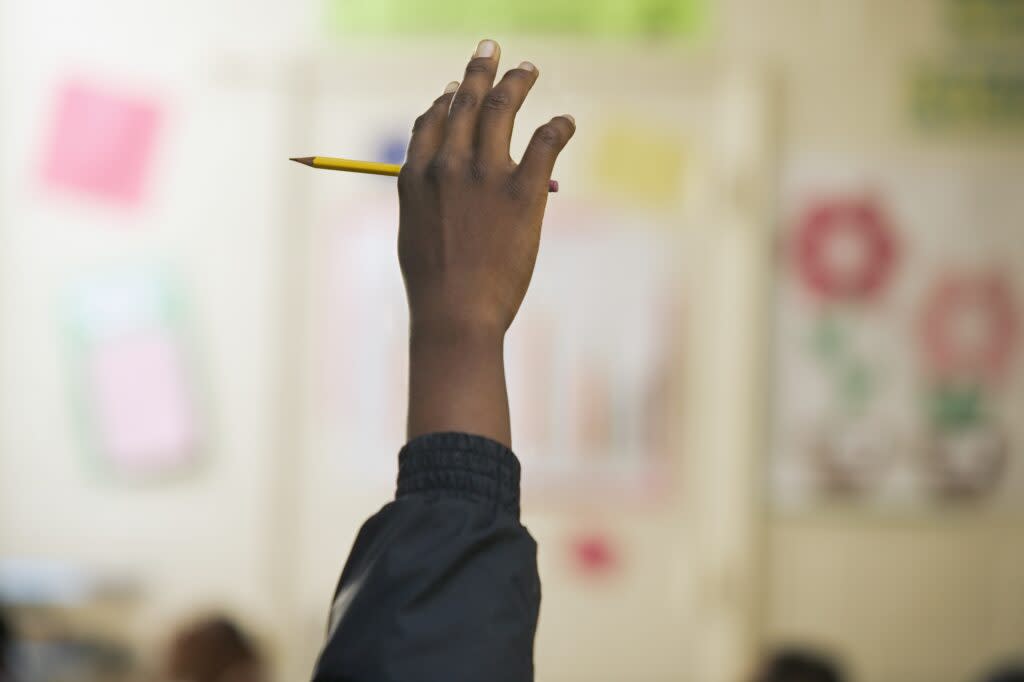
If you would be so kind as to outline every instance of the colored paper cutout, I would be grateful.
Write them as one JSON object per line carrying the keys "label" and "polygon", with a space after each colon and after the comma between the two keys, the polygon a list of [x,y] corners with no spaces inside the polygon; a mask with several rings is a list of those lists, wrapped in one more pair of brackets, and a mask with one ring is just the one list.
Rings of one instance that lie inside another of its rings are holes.
{"label": "colored paper cutout", "polygon": [[861,414],[876,392],[877,379],[875,370],[856,348],[851,339],[853,324],[839,315],[825,313],[815,322],[811,332],[810,349],[832,387],[838,405],[847,415],[856,416]]}
{"label": "colored paper cutout", "polygon": [[77,291],[73,313],[73,354],[78,375],[77,393],[89,442],[104,463],[120,474],[136,478],[170,473],[192,462],[197,452],[198,430],[183,347],[178,330],[177,305],[165,279],[144,273],[130,273],[92,282]]}
{"label": "colored paper cutout", "polygon": [[187,392],[181,358],[170,337],[160,330],[152,329],[131,336],[107,341],[97,348],[92,360],[92,375],[98,436],[111,460],[120,467],[132,471],[160,470],[177,463],[180,456],[194,446],[195,429]]}
{"label": "colored paper cutout", "polygon": [[977,498],[991,493],[1003,483],[1010,456],[1008,442],[1001,428],[991,423],[980,423],[969,427],[952,430],[939,430],[931,434],[925,452],[934,490],[942,496],[958,498]]}
{"label": "colored paper cutout", "polygon": [[960,58],[921,65],[909,80],[907,96],[912,117],[922,127],[932,129],[994,129],[1019,130],[1024,124],[1024,69],[1014,60],[992,64],[989,60],[982,59],[965,62]]}
{"label": "colored paper cutout", "polygon": [[881,207],[869,200],[834,197],[815,203],[807,210],[797,230],[795,252],[799,274],[810,291],[825,299],[850,301],[869,299],[879,294],[887,284],[893,271],[897,254],[897,244],[895,234]]}
{"label": "colored paper cutout", "polygon": [[327,0],[332,29],[342,33],[398,33],[491,34],[505,31],[532,34],[617,35],[661,35],[694,38],[705,28],[708,11],[708,0],[634,0],[628,3],[617,0],[521,0],[514,2],[498,0]]}
{"label": "colored paper cutout", "polygon": [[379,147],[377,159],[383,163],[402,164],[405,162],[406,154],[409,140],[407,136],[404,137],[395,135],[386,138],[382,141]]}
{"label": "colored paper cutout", "polygon": [[142,198],[151,167],[157,132],[163,116],[160,104],[151,98],[118,92],[81,80],[73,80],[64,84],[58,93],[55,113],[43,158],[41,177],[43,184],[50,188],[78,193],[125,205],[135,205]]}
{"label": "colored paper cutout", "polygon": [[891,469],[895,458],[896,444],[890,431],[882,421],[871,418],[855,418],[827,422],[820,425],[812,441],[811,457],[821,482],[831,493],[845,495],[859,495],[872,489]]}
{"label": "colored paper cutout", "polygon": [[968,44],[980,47],[989,47],[1000,44],[1020,45],[1020,39],[1024,37],[1024,0],[944,0],[946,25],[955,37]]}
{"label": "colored paper cutout", "polygon": [[980,273],[948,273],[937,281],[926,302],[922,323],[922,341],[928,369],[933,375],[943,377],[958,376],[997,382],[1004,378],[1015,350],[1019,328],[1018,312],[1012,289],[1006,277],[999,273],[984,272]]}
{"label": "colored paper cutout", "polygon": [[684,141],[675,130],[659,129],[647,122],[643,123],[622,121],[608,126],[597,137],[597,145],[592,168],[603,193],[642,204],[662,207],[681,198],[684,188],[686,157]]}
{"label": "colored paper cutout", "polygon": [[929,403],[929,412],[931,420],[939,430],[954,431],[975,426],[984,420],[985,413],[983,408],[984,396],[978,386],[968,386],[940,385],[931,391],[928,397]]}
{"label": "colored paper cutout", "polygon": [[618,556],[611,543],[607,538],[601,535],[589,535],[572,540],[571,549],[573,560],[576,570],[589,576],[604,575],[616,568],[619,562]]}

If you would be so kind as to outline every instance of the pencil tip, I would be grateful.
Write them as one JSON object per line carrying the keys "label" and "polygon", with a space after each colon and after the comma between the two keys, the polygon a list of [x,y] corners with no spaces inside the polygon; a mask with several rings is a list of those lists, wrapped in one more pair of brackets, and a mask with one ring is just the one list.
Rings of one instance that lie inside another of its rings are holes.
{"label": "pencil tip", "polygon": [[291,157],[290,160],[309,166],[313,166],[313,161],[315,157]]}

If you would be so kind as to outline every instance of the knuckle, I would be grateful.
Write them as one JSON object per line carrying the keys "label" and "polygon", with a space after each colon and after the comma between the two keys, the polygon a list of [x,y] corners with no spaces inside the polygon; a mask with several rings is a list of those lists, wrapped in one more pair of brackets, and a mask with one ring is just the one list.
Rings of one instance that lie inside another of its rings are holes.
{"label": "knuckle", "polygon": [[483,107],[495,111],[505,111],[511,109],[513,104],[511,96],[506,92],[499,90],[494,90],[488,94],[483,103]]}
{"label": "knuckle", "polygon": [[432,112],[428,111],[418,116],[414,121],[412,131],[416,132],[420,130],[432,120]]}
{"label": "knuckle", "polygon": [[540,127],[537,131],[535,137],[537,143],[546,147],[557,148],[561,146],[563,138],[561,130],[555,124],[549,123]]}
{"label": "knuckle", "polygon": [[460,90],[454,97],[452,103],[452,108],[457,110],[468,109],[472,109],[477,107],[479,103],[479,98],[477,94],[473,92]]}
{"label": "knuckle", "polygon": [[449,178],[457,172],[457,165],[453,157],[447,153],[441,152],[434,156],[427,165],[425,169],[424,174],[427,180],[433,183],[437,183]]}
{"label": "knuckle", "polygon": [[486,74],[491,71],[493,62],[490,58],[474,58],[468,63],[465,71],[467,75],[476,74]]}
{"label": "knuckle", "polygon": [[446,162],[445,157],[437,156],[432,159],[427,165],[424,172],[425,179],[430,182],[435,183],[439,182],[445,172]]}
{"label": "knuckle", "polygon": [[523,198],[526,193],[526,189],[520,179],[516,176],[512,175],[505,181],[504,189],[507,196],[511,199],[517,201]]}
{"label": "knuckle", "polygon": [[475,182],[482,182],[487,176],[487,166],[481,159],[473,159],[468,168],[470,179]]}
{"label": "knuckle", "polygon": [[413,188],[417,181],[418,169],[412,167],[407,162],[399,172],[397,183],[398,189],[400,194],[407,192]]}

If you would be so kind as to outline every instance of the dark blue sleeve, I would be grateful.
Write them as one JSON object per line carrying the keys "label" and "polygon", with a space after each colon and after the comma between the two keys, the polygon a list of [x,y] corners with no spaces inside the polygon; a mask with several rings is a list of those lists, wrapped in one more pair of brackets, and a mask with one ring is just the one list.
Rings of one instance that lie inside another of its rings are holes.
{"label": "dark blue sleeve", "polygon": [[314,682],[525,682],[533,680],[533,646],[540,600],[540,586],[536,563],[536,544],[519,520],[519,462],[509,449],[489,439],[460,433],[440,433],[413,439],[400,451],[397,498],[363,524],[342,574],[331,613],[328,637],[314,673]]}

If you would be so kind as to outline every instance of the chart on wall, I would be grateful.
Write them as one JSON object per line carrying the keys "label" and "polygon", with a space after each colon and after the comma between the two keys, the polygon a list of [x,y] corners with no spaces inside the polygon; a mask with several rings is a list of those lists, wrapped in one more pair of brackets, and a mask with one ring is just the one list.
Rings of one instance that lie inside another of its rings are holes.
{"label": "chart on wall", "polygon": [[[669,477],[679,360],[682,355],[682,301],[674,266],[678,258],[678,239],[657,224],[598,211],[579,204],[551,202],[546,220],[547,232],[529,293],[506,342],[506,370],[517,451],[524,464],[524,484],[531,493],[557,492],[562,499],[576,491],[586,496],[600,490],[645,498],[665,490]],[[379,451],[385,443],[401,446],[406,408],[408,317],[394,246],[398,207],[389,195],[378,203],[365,202],[346,214],[346,226],[335,233],[330,258],[330,294],[328,392],[338,414],[348,416],[337,424],[341,452]],[[344,463],[350,473],[393,481],[393,457],[354,458]]]}
{"label": "chart on wall", "polygon": [[794,159],[784,175],[781,246],[776,318],[773,485],[778,506],[793,509],[824,502],[840,502],[897,510],[966,503],[1021,507],[1024,496],[1024,356],[1020,347],[1024,312],[1024,202],[1017,181],[1024,169],[993,163],[948,163],[901,159],[807,158]]}
{"label": "chart on wall", "polygon": [[183,299],[175,278],[154,268],[130,268],[100,274],[76,283],[71,292],[65,326],[74,407],[85,447],[100,469],[120,480],[136,482],[162,479],[187,473],[199,460],[200,434],[194,379],[183,327]]}

